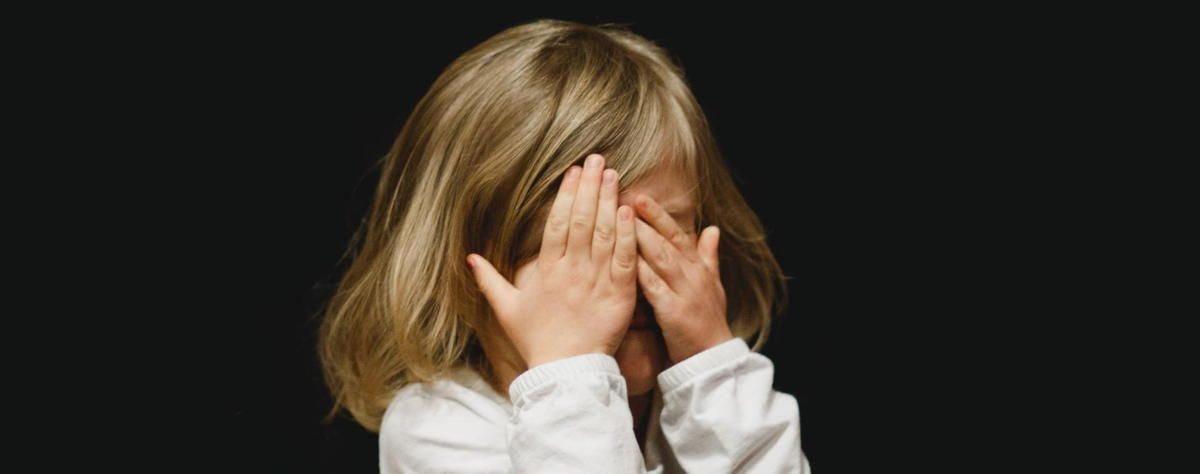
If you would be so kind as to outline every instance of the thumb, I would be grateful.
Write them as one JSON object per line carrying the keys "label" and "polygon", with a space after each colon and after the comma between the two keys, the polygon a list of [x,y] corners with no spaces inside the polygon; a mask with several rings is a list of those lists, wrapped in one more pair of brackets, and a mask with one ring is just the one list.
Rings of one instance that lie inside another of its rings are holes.
{"label": "thumb", "polygon": [[719,242],[720,232],[718,227],[714,225],[706,228],[702,231],[697,244],[699,254],[702,260],[714,270],[719,271]]}
{"label": "thumb", "polygon": [[497,315],[507,315],[510,304],[515,298],[517,290],[482,256],[472,253],[467,256],[467,262],[473,272],[478,286]]}

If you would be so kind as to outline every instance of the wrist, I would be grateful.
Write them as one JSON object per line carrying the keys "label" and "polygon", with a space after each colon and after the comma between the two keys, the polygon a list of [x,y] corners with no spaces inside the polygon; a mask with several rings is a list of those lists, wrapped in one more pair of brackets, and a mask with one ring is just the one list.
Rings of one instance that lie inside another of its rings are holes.
{"label": "wrist", "polygon": [[600,348],[593,348],[591,349],[564,349],[548,351],[538,351],[533,353],[526,359],[527,363],[527,368],[531,368],[545,364],[586,354],[600,354],[613,355]]}
{"label": "wrist", "polygon": [[675,350],[668,350],[672,364],[676,364],[706,350],[726,342],[734,338],[732,333],[727,324],[723,324],[719,329],[696,338],[690,343]]}
{"label": "wrist", "polygon": [[664,395],[669,396],[680,388],[720,367],[748,354],[750,350],[745,341],[736,336],[724,342],[709,348],[675,364],[661,372],[658,376],[659,387]]}
{"label": "wrist", "polygon": [[523,395],[530,393],[539,387],[549,382],[575,380],[595,381],[600,376],[609,379],[620,376],[620,370],[616,360],[612,356],[598,353],[588,353],[547,362],[536,367],[531,367],[517,376],[510,384],[508,388],[510,399],[519,409],[523,402]]}

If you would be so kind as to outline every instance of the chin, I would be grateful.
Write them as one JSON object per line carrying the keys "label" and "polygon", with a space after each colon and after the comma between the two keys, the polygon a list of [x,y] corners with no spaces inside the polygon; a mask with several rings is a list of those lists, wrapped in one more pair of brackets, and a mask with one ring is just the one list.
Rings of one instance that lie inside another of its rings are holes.
{"label": "chin", "polygon": [[665,347],[660,334],[657,330],[647,329],[629,329],[626,334],[621,344],[614,355],[627,386],[629,396],[634,396],[647,394],[656,387],[658,374],[664,369],[666,360]]}

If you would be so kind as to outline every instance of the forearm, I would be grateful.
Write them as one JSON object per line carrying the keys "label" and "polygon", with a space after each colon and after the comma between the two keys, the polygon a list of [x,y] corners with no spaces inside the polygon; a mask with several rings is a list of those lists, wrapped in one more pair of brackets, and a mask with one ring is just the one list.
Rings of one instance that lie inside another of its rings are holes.
{"label": "forearm", "polygon": [[643,459],[634,433],[625,384],[615,360],[606,354],[594,353],[567,358],[536,366],[520,375],[509,388],[514,408],[508,431],[508,446],[514,472],[645,472]]}
{"label": "forearm", "polygon": [[664,371],[658,378],[664,397],[664,408],[661,414],[663,432],[683,469],[689,472],[805,472],[807,464],[801,449],[798,404],[793,396],[773,390],[774,367],[769,359],[751,351],[742,339],[734,338],[695,355]]}

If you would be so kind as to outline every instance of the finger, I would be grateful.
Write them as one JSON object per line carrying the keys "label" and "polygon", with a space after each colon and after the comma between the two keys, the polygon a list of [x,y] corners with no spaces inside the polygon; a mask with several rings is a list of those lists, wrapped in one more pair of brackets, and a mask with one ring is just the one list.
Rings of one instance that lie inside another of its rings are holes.
{"label": "finger", "polygon": [[638,281],[647,300],[652,306],[661,307],[673,293],[668,284],[660,277],[655,272],[649,263],[644,258],[638,257]]}
{"label": "finger", "polygon": [[468,263],[472,270],[478,286],[498,317],[505,317],[510,313],[510,309],[518,291],[484,258],[476,254],[470,254],[467,258]]}
{"label": "finger", "polygon": [[661,235],[652,227],[641,219],[636,219],[635,222],[639,253],[642,258],[647,261],[657,274],[670,284],[680,281],[682,270],[679,265],[681,257],[676,249]]}
{"label": "finger", "polygon": [[720,232],[718,226],[709,226],[703,230],[698,240],[697,247],[697,252],[703,262],[713,270],[719,272],[719,244]]}
{"label": "finger", "polygon": [[593,261],[601,264],[608,263],[611,258],[616,237],[616,219],[618,192],[618,173],[611,168],[603,172],[593,238],[591,246]]}
{"label": "finger", "polygon": [[595,223],[596,209],[602,172],[604,171],[604,158],[597,154],[592,154],[587,158],[580,183],[572,208],[566,253],[569,258],[573,256],[582,260],[589,259],[591,255],[590,251]]}
{"label": "finger", "polygon": [[542,241],[539,259],[560,259],[564,254],[566,246],[571,208],[574,200],[582,169],[577,166],[571,166],[563,177],[556,197],[547,218]]}
{"label": "finger", "polygon": [[652,198],[643,194],[635,197],[635,203],[641,217],[650,224],[663,236],[680,251],[681,255],[694,262],[698,257],[695,252],[695,243],[691,240],[691,236],[684,231],[665,209],[664,209]]}
{"label": "finger", "polygon": [[618,210],[617,237],[611,271],[613,282],[633,282],[636,276],[638,259],[637,250],[637,241],[633,211],[629,206],[621,206]]}

